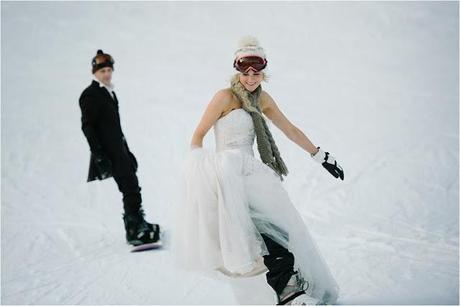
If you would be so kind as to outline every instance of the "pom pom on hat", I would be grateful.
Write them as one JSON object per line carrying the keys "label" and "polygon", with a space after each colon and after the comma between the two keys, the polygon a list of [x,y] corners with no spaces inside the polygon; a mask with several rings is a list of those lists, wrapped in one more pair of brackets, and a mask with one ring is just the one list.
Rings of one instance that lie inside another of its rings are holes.
{"label": "pom pom on hat", "polygon": [[241,38],[239,42],[238,47],[241,48],[252,46],[255,47],[259,46],[259,42],[257,38],[253,36],[246,36],[242,38]]}

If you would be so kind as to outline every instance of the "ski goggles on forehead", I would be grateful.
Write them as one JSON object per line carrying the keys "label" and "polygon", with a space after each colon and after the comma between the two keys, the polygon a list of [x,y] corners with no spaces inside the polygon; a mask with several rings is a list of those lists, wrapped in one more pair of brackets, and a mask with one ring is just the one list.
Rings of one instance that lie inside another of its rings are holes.
{"label": "ski goggles on forehead", "polygon": [[239,71],[244,73],[251,69],[257,71],[257,72],[262,70],[266,67],[267,63],[267,60],[263,58],[256,56],[249,56],[247,57],[243,57],[236,60],[235,60],[233,65],[235,69]]}
{"label": "ski goggles on forehead", "polygon": [[108,64],[108,65],[112,65],[114,64],[114,60],[113,59],[110,55],[106,54],[102,54],[97,56],[93,59],[92,64],[94,66]]}

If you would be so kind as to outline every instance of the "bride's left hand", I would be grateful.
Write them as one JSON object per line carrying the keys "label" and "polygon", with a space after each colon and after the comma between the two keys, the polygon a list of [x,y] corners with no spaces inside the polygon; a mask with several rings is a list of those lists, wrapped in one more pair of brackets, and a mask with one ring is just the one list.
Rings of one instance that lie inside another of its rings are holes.
{"label": "bride's left hand", "polygon": [[323,151],[323,150],[318,147],[318,152],[314,155],[312,157],[314,160],[322,164],[324,168],[336,178],[341,178],[339,179],[344,180],[344,172],[342,168],[337,162],[333,156],[328,152]]}

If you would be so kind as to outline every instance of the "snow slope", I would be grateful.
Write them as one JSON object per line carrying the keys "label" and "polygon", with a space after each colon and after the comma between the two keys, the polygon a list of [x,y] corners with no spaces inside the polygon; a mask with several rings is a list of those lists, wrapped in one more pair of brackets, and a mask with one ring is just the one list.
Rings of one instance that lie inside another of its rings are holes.
{"label": "snow slope", "polygon": [[[2,43],[1,146],[2,169],[1,204],[1,304],[205,304],[272,303],[272,295],[262,276],[252,279],[218,281],[176,269],[171,256],[172,210],[180,201],[180,173],[193,130],[209,100],[218,89],[226,87],[233,72],[231,65],[234,50],[241,35],[256,35],[268,53],[270,81],[263,85],[291,121],[304,131],[314,143],[334,154],[345,170],[345,182],[338,182],[272,125],[274,136],[291,172],[284,184],[303,217],[341,287],[340,304],[458,304],[459,300],[459,188],[458,172],[459,58],[458,2],[36,2],[1,2]],[[148,220],[161,223],[165,230],[165,249],[132,255],[124,241],[121,198],[113,180],[85,184],[90,153],[80,128],[79,94],[91,82],[90,62],[98,47],[113,55],[116,61],[114,77],[124,132],[140,164],[139,174]],[[213,148],[213,133],[208,135],[204,146]]]}

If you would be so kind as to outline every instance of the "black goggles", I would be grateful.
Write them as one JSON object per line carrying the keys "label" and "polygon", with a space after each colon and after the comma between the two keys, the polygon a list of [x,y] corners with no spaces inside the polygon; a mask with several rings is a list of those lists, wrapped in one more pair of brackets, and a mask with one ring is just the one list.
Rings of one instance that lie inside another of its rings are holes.
{"label": "black goggles", "polygon": [[106,54],[101,54],[103,55],[98,55],[94,58],[92,62],[92,66],[95,68],[104,67],[113,67],[114,63],[114,61],[112,57],[110,55]]}
{"label": "black goggles", "polygon": [[247,56],[249,57],[244,57],[240,58],[237,60],[235,60],[233,65],[235,69],[239,71],[240,72],[246,72],[251,69],[257,72],[258,72],[264,69],[267,65],[267,60],[263,58],[256,56]]}

